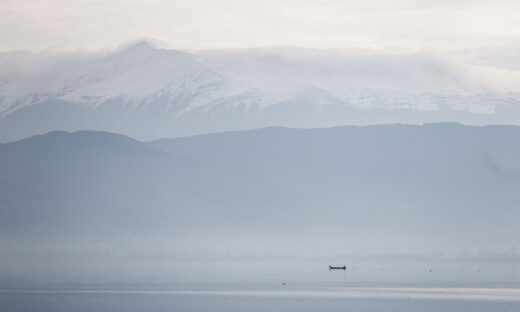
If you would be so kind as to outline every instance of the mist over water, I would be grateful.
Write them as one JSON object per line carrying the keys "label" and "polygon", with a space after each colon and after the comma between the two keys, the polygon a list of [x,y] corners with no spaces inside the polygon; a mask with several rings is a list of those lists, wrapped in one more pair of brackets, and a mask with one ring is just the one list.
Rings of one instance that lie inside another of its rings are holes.
{"label": "mist over water", "polygon": [[[97,285],[116,285],[115,290],[133,285],[144,290],[151,285],[171,285],[187,290],[204,285],[220,288],[224,285],[254,288],[258,285],[295,285],[348,286],[416,285],[498,287],[514,286],[519,282],[517,246],[520,233],[517,224],[520,181],[517,176],[520,140],[519,128],[512,126],[473,127],[450,123],[419,126],[397,125],[319,129],[270,128],[146,142],[108,133],[87,131],[73,133],[55,132],[0,146],[1,220],[0,285],[4,289],[34,289],[73,285],[78,289],[88,289]],[[345,272],[327,271],[329,265],[347,266]]]}
{"label": "mist over water", "polygon": [[186,312],[279,311],[520,312],[520,26],[520,1],[502,0],[455,1],[433,0],[195,0],[108,1],[85,0],[1,0],[0,5],[0,312]]}
{"label": "mist over water", "polygon": [[[174,311],[229,310],[259,311],[272,310],[299,311],[327,310],[410,311],[513,311],[519,307],[518,228],[520,128],[513,126],[466,126],[454,123],[415,125],[350,126],[321,129],[269,128],[145,142],[106,132],[84,131],[69,133],[60,131],[0,145],[0,261],[0,306],[1,310],[42,311],[69,311],[77,307],[86,311]],[[328,270],[329,265],[346,266],[346,270]]]}

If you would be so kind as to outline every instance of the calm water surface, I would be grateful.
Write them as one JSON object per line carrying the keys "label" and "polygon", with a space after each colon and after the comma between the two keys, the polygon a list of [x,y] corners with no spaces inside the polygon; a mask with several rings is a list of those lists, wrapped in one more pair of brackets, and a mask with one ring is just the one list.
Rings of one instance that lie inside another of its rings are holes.
{"label": "calm water surface", "polygon": [[[178,266],[180,271],[170,272],[159,270],[154,276],[147,271],[147,277],[154,277],[155,282],[110,282],[111,278],[121,280],[125,275],[111,277],[106,274],[106,279],[99,283],[86,282],[86,277],[77,275],[69,280],[61,276],[53,275],[41,277],[38,283],[22,282],[16,277],[3,277],[0,281],[0,311],[36,311],[41,312],[80,311],[123,311],[127,312],[138,311],[322,311],[494,311],[520,311],[520,285],[514,267],[477,266],[403,265],[359,264],[346,271],[329,272],[326,263],[293,265],[264,265],[215,264],[210,266]],[[101,276],[96,276],[96,280],[102,280]],[[94,276],[88,272],[88,277]]]}
{"label": "calm water surface", "polygon": [[265,285],[254,287],[235,287],[221,285],[203,286],[184,289],[178,286],[137,286],[108,289],[104,287],[83,285],[83,290],[76,286],[66,289],[62,287],[43,289],[4,289],[0,291],[0,311],[7,311],[320,311],[496,311],[520,311],[520,287],[461,287],[387,286],[381,287],[364,285],[340,287],[273,285],[269,287]]}

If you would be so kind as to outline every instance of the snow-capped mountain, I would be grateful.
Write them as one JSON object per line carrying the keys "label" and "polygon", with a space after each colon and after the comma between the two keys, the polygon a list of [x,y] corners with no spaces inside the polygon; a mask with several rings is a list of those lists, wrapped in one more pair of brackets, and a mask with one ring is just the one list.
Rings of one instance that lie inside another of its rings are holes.
{"label": "snow-capped mountain", "polygon": [[144,41],[113,52],[62,55],[52,58],[47,55],[11,54],[0,55],[0,141],[7,141],[54,130],[96,129],[122,133],[141,139],[182,136],[211,132],[255,128],[268,125],[306,127],[324,127],[345,124],[367,124],[395,122],[418,123],[436,121],[455,121],[475,124],[520,122],[520,91],[520,72],[465,65],[445,58],[421,54],[402,54],[363,52],[352,53],[296,49],[258,49],[203,51],[192,53],[155,48]]}
{"label": "snow-capped mountain", "polygon": [[198,57],[179,51],[155,49],[148,44],[143,42],[112,54],[52,67],[36,74],[5,79],[1,87],[2,101],[0,112],[5,115],[24,107],[55,99],[87,104],[93,109],[102,104],[117,99],[127,111],[159,101],[165,105],[160,109],[166,112],[173,110],[180,112],[188,111],[199,106],[206,105],[218,100],[234,97],[251,91],[213,68]]}
{"label": "snow-capped mountain", "polygon": [[355,107],[372,109],[376,108],[387,109],[402,108],[420,110],[460,110],[476,113],[493,113],[497,105],[503,104],[518,103],[519,97],[511,94],[520,90],[520,72],[473,66],[468,65],[443,57],[420,53],[400,54],[365,51],[359,52],[348,52],[299,49],[254,49],[252,50],[227,50],[205,51],[200,53],[205,59],[249,86],[262,90],[265,94],[276,95],[280,98],[290,97],[293,93],[310,88],[318,88]]}

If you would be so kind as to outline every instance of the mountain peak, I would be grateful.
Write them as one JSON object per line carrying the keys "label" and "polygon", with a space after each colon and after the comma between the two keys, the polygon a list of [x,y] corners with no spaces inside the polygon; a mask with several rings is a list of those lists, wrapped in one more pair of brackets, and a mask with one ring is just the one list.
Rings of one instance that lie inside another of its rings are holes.
{"label": "mountain peak", "polygon": [[122,46],[121,50],[124,51],[135,51],[148,50],[152,50],[156,49],[150,42],[145,40],[140,40],[142,41],[137,41],[127,45]]}
{"label": "mountain peak", "polygon": [[138,41],[123,45],[120,47],[118,53],[115,54],[115,56],[130,55],[147,55],[153,52],[158,50],[151,42],[144,40],[140,41]]}

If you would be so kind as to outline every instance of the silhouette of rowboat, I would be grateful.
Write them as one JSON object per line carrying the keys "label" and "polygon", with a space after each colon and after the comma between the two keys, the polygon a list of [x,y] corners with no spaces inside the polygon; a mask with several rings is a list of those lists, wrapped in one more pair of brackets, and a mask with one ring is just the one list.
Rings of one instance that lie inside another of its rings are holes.
{"label": "silhouette of rowboat", "polygon": [[329,270],[346,270],[346,266],[329,266]]}

